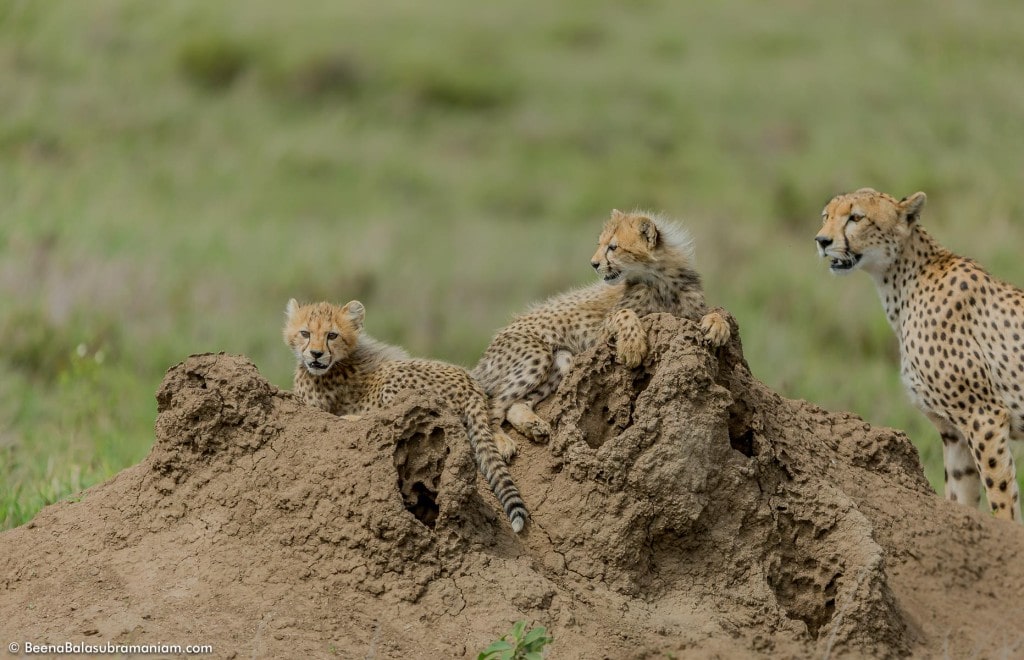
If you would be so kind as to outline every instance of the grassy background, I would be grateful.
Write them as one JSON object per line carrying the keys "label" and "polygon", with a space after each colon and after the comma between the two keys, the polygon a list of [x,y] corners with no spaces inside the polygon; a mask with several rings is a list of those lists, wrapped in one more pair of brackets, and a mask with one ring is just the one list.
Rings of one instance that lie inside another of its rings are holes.
{"label": "grassy background", "polygon": [[909,405],[899,383],[896,344],[867,276],[831,279],[812,248],[821,207],[832,194],[868,184],[901,196],[922,188],[930,195],[924,222],[946,246],[979,259],[999,276],[1024,285],[1023,234],[1024,9],[1017,0],[984,3],[874,0],[827,6],[805,1],[685,3],[655,0],[482,3],[471,0],[283,3],[267,0],[141,2],[0,0],[0,527],[21,524],[41,506],[98,481],[145,456],[152,440],[155,390],[165,369],[191,353],[221,350],[248,354],[275,384],[290,386],[291,358],[278,336],[287,298],[365,301],[372,333],[422,354],[472,365],[494,330],[530,301],[593,279],[587,260],[610,208],[648,207],[682,218],[695,235],[710,302],[727,306],[740,321],[748,359],[756,374],[786,395],[856,412],[874,423],[905,428],[921,449],[930,479],[941,487],[941,445],[925,419]]}

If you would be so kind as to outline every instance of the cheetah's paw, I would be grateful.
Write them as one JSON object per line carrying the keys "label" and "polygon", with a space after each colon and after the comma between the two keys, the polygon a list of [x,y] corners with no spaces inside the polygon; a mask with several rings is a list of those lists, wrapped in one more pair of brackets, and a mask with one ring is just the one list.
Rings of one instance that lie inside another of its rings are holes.
{"label": "cheetah's paw", "polygon": [[642,335],[637,335],[631,338],[627,339],[620,336],[616,345],[616,361],[631,369],[639,366],[647,355],[648,349],[646,338]]}
{"label": "cheetah's paw", "polygon": [[701,320],[700,327],[705,336],[705,340],[713,347],[719,347],[725,344],[729,339],[731,335],[731,330],[727,321],[718,312],[712,312],[705,315]]}
{"label": "cheetah's paw", "polygon": [[540,443],[545,443],[549,440],[552,430],[549,424],[538,417],[530,421],[523,425],[519,430],[529,437],[533,442]]}
{"label": "cheetah's paw", "polygon": [[517,431],[527,437],[533,442],[544,443],[549,439],[552,432],[550,425],[542,419],[527,405],[523,403],[516,403],[507,411],[506,418]]}
{"label": "cheetah's paw", "polygon": [[493,436],[494,442],[499,453],[507,464],[517,453],[517,447],[514,440],[503,431],[499,429],[495,429]]}

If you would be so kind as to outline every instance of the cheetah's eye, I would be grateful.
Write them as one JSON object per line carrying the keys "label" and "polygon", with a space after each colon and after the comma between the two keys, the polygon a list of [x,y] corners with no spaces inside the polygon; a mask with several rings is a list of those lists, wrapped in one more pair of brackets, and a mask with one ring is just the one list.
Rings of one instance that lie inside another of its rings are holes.
{"label": "cheetah's eye", "polygon": [[338,338],[338,333],[332,331],[327,334],[327,338],[330,342]]}
{"label": "cheetah's eye", "polygon": [[854,214],[852,212],[849,216],[848,221],[851,222],[857,222],[863,218],[863,216],[858,214]]}
{"label": "cheetah's eye", "polygon": [[301,330],[299,334],[305,339],[309,339],[310,337],[310,332],[307,330]]}
{"label": "cheetah's eye", "polygon": [[616,250],[618,246],[613,244],[608,246],[608,251],[614,251]]}

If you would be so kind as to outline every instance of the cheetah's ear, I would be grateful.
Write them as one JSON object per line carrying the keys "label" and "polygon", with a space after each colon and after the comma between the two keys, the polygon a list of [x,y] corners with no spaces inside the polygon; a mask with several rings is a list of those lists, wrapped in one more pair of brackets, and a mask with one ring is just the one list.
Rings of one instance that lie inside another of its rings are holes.
{"label": "cheetah's ear", "polygon": [[299,304],[295,298],[291,298],[287,303],[285,312],[288,319],[293,318],[299,307]]}
{"label": "cheetah's ear", "polygon": [[917,192],[899,201],[898,206],[901,218],[905,218],[908,224],[914,223],[919,217],[927,198],[924,192]]}
{"label": "cheetah's ear", "polygon": [[357,300],[353,300],[346,304],[342,309],[342,315],[353,323],[354,326],[358,329],[362,329],[365,316],[365,308],[361,302]]}
{"label": "cheetah's ear", "polygon": [[637,226],[638,233],[645,238],[649,247],[653,249],[657,245],[658,237],[658,230],[652,219],[645,217],[641,217]]}

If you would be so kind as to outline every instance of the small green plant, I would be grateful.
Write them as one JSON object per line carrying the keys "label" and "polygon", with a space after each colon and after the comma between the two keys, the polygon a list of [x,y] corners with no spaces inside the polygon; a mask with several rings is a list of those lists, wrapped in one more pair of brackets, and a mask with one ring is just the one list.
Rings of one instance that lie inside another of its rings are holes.
{"label": "small green plant", "polygon": [[246,47],[230,38],[220,34],[202,34],[193,37],[180,47],[178,55],[178,64],[183,75],[191,82],[200,87],[210,90],[222,90],[228,88],[249,65],[250,53]]}
{"label": "small green plant", "polygon": [[527,630],[526,620],[521,620],[514,623],[511,631],[492,643],[477,656],[477,660],[542,660],[544,647],[553,642],[553,638],[547,634],[546,627],[540,626]]}

